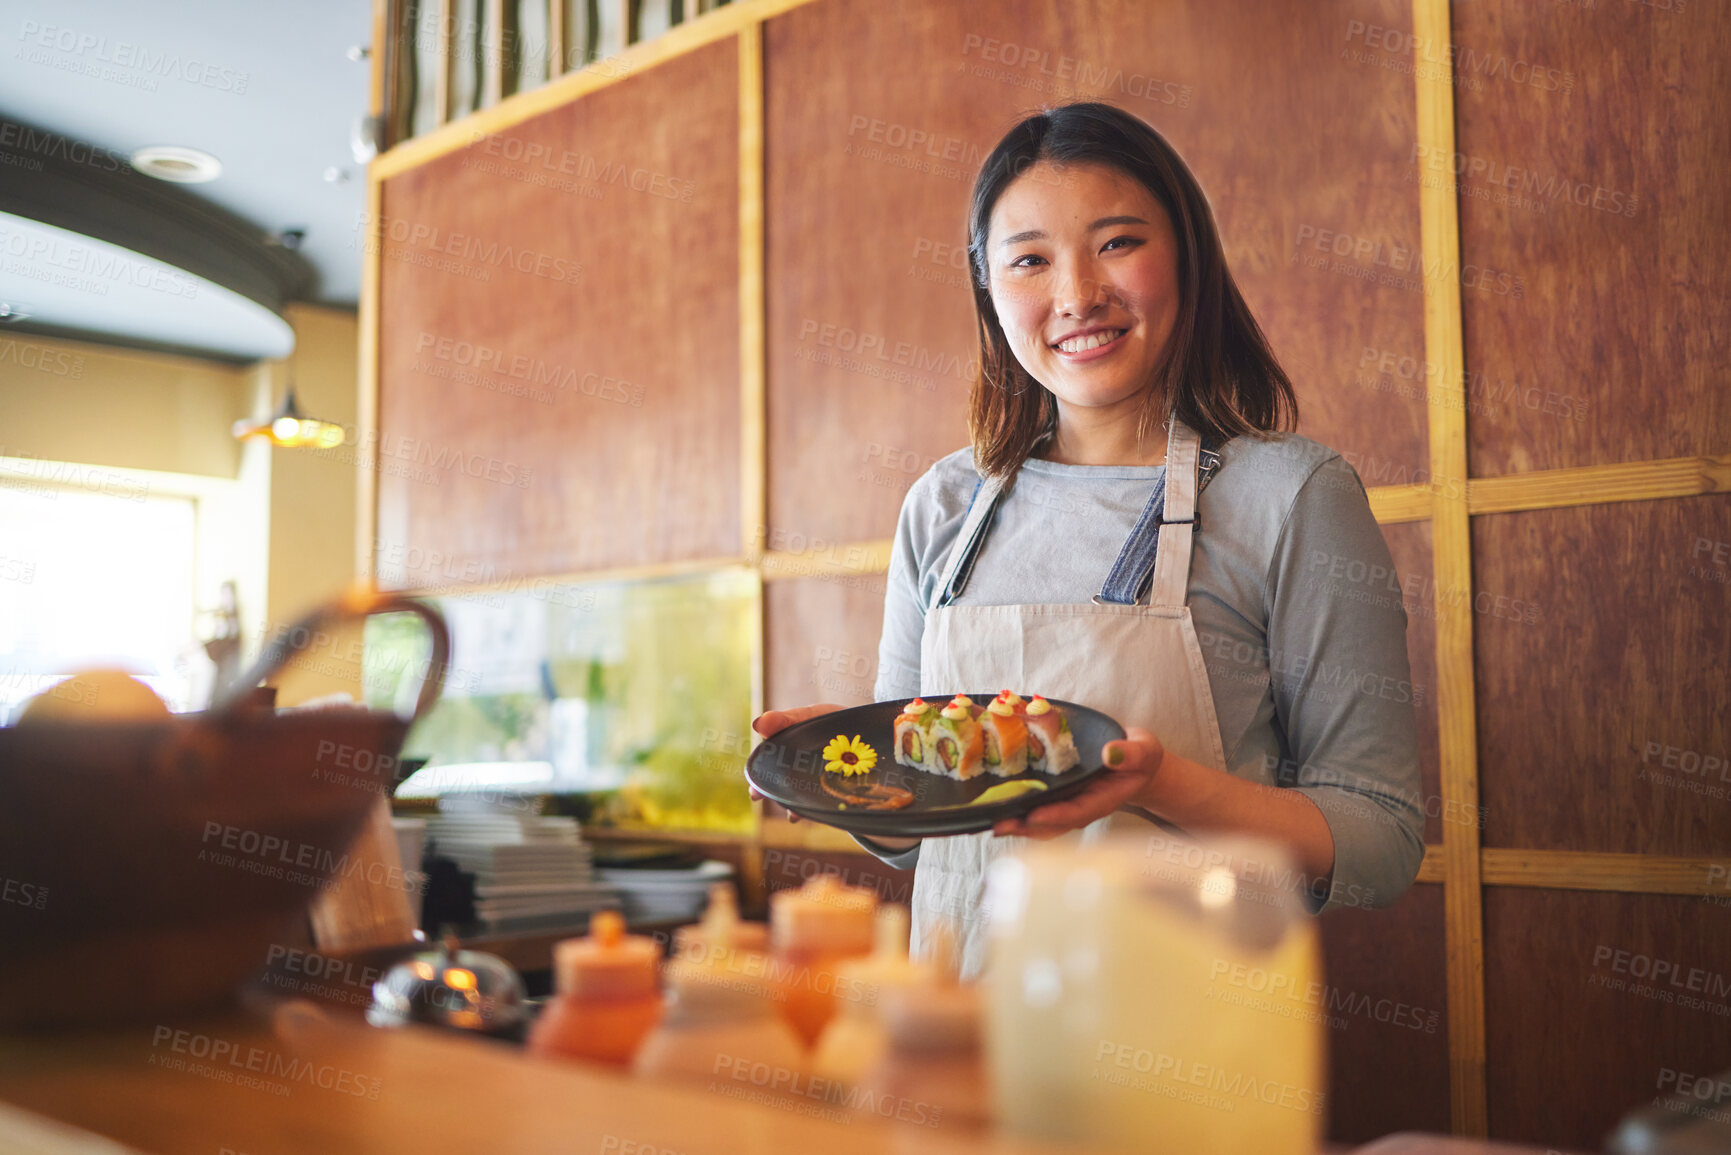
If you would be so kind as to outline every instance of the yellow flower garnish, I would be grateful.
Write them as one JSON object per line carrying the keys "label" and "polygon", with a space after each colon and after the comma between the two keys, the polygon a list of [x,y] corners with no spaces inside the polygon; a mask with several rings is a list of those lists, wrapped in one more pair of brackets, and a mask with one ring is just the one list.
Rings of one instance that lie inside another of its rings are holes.
{"label": "yellow flower garnish", "polygon": [[846,775],[866,774],[875,767],[877,756],[875,750],[857,735],[850,740],[844,735],[837,735],[823,750],[826,771]]}

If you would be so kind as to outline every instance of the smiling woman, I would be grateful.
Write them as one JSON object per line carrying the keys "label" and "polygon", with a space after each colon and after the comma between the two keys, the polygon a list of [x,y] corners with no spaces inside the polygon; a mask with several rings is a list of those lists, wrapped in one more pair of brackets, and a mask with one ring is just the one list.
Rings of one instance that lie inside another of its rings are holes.
{"label": "smiling woman", "polygon": [[[970,403],[972,446],[937,461],[907,492],[892,550],[875,696],[944,698],[962,688],[1023,685],[1102,712],[1123,725],[1125,736],[1081,753],[1110,768],[1074,793],[975,833],[905,842],[855,837],[893,866],[916,869],[911,915],[916,950],[942,921],[957,924],[964,974],[978,973],[985,959],[984,882],[991,863],[1027,838],[1090,841],[1111,830],[1249,833],[1287,846],[1313,910],[1389,904],[1413,882],[1423,852],[1414,708],[1401,603],[1331,578],[1336,563],[1394,570],[1360,480],[1333,450],[1280,430],[1297,419],[1292,388],[1230,276],[1206,197],[1180,158],[1150,126],[1106,104],[1061,106],[1016,125],[985,160],[971,200],[969,257],[982,358]],[[756,727],[766,736],[830,706],[765,714]]]}

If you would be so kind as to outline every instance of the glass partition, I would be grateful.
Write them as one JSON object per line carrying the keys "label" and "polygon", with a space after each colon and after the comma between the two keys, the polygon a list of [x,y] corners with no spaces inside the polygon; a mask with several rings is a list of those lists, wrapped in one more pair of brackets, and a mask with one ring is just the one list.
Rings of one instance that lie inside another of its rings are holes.
{"label": "glass partition", "polygon": [[[557,807],[599,824],[630,828],[749,833],[754,820],[742,774],[751,707],[752,650],[757,621],[757,578],[750,568],[735,567],[651,582],[571,585],[529,580],[518,588],[431,598],[448,618],[454,645],[442,701],[411,731],[403,756],[430,761],[397,791],[402,798],[454,791],[523,790],[553,795]],[[363,677],[369,706],[402,706],[413,694],[426,662],[426,638],[413,618],[394,614],[368,620]]]}

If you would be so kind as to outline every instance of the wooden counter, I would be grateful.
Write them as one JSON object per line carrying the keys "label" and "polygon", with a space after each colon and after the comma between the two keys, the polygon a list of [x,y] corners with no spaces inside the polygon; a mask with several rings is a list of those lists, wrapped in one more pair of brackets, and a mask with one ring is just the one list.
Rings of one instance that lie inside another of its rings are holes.
{"label": "wooden counter", "polygon": [[378,1031],[341,1017],[296,1013],[285,1003],[274,1015],[233,1012],[100,1032],[0,1038],[0,1100],[158,1155],[286,1155],[374,1155],[400,1151],[428,1155],[512,1155],[516,1153],[589,1152],[617,1155],[774,1155],[787,1152],[989,1155],[1051,1155],[1067,1149],[1018,1144],[953,1128],[859,1118],[841,1122],[815,1116],[840,1110],[819,1100],[780,1093],[755,1104],[736,1097],[761,1091],[749,1082],[718,1079],[713,1090],[638,1081],[585,1066],[533,1060],[509,1045],[445,1036],[429,1030]]}
{"label": "wooden counter", "polygon": [[[507,1155],[580,1151],[606,1155],[781,1155],[785,1152],[857,1155],[1080,1155],[1080,1148],[1019,1143],[937,1122],[933,1127],[870,1117],[822,1118],[843,1113],[815,1098],[766,1093],[743,1080],[685,1087],[639,1081],[586,1066],[533,1060],[513,1046],[419,1029],[384,1031],[306,1004],[259,1001],[255,1011],[236,1010],[112,1030],[0,1036],[0,1150],[46,1155],[390,1155]],[[1360,1150],[1365,1155],[1514,1155],[1537,1149],[1478,1144],[1435,1136],[1401,1135]],[[1344,1155],[1346,1148],[1324,1145],[1320,1155]],[[49,1121],[79,1129],[60,1133]]]}

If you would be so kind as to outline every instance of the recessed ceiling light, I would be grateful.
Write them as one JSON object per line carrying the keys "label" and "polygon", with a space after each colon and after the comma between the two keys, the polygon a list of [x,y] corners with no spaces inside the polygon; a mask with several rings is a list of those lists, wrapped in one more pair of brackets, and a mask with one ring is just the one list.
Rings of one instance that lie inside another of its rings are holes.
{"label": "recessed ceiling light", "polygon": [[221,162],[212,155],[195,149],[178,146],[149,146],[136,150],[131,158],[133,166],[139,171],[155,178],[177,183],[201,183],[213,180],[221,174]]}

